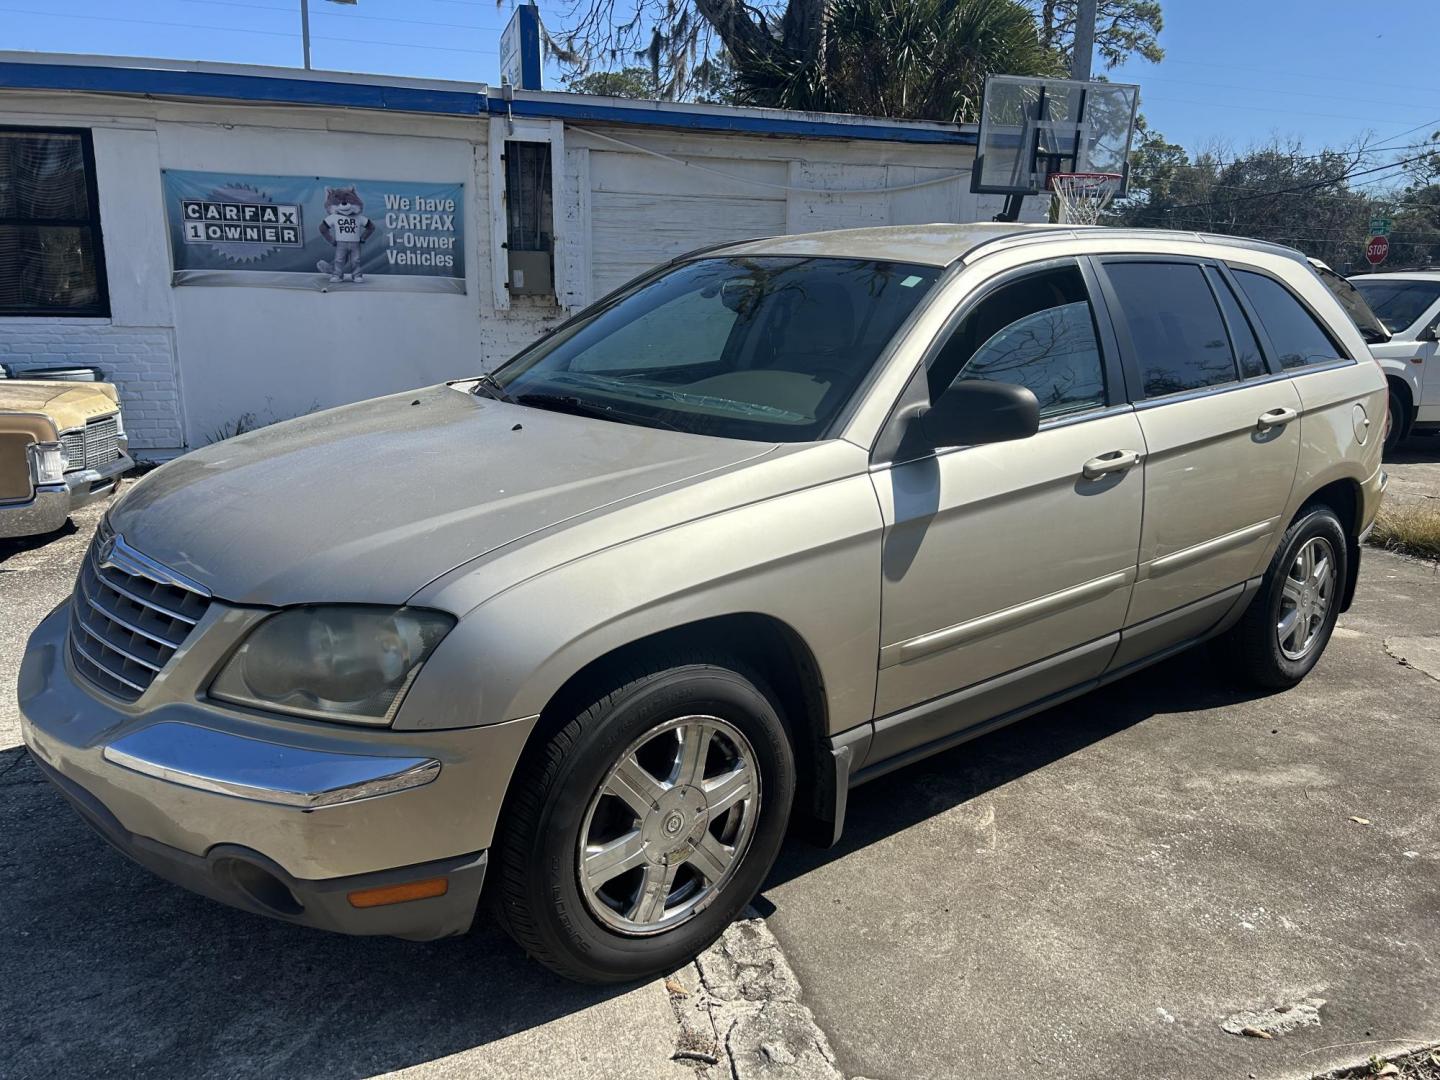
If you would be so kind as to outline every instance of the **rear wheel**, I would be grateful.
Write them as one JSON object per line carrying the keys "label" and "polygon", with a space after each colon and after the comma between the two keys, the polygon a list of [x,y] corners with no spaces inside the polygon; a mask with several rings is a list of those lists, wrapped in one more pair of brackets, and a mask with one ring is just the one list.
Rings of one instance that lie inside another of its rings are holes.
{"label": "rear wheel", "polygon": [[782,842],[795,785],[793,755],[783,722],[758,679],[723,665],[691,662],[639,675],[599,696],[525,761],[517,772],[494,853],[497,897],[504,926],[533,957],[566,977],[589,982],[629,981],[676,969],[710,944],[756,894]]}
{"label": "rear wheel", "polygon": [[1241,621],[1217,642],[1217,652],[1228,670],[1249,683],[1276,690],[1297,684],[1314,666],[1327,645],[1339,613],[1340,596],[1348,571],[1348,551],[1344,529],[1329,506],[1311,506],[1288,528],[1256,594]]}

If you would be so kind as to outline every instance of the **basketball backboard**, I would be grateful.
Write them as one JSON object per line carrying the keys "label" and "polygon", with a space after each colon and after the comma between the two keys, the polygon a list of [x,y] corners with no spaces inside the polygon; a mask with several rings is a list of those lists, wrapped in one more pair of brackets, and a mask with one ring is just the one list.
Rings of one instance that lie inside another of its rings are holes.
{"label": "basketball backboard", "polygon": [[1016,195],[1037,194],[1046,190],[1047,179],[1052,172],[1095,172],[1121,175],[1119,195],[1124,196],[1128,177],[1129,155],[1134,132],[1139,90],[1138,85],[1022,76],[994,75],[986,79],[981,112],[979,139],[971,186],[973,192]]}

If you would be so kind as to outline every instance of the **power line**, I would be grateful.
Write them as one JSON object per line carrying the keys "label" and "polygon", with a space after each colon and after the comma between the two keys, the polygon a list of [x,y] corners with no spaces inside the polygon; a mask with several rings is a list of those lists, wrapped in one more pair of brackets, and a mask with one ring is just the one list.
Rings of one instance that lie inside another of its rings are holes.
{"label": "power line", "polygon": [[[1163,63],[1197,66],[1254,73],[1255,65],[1238,65],[1174,59],[1167,57]],[[1335,83],[1334,75],[1317,75],[1312,72],[1304,73],[1274,70],[1267,67],[1266,71],[1273,75],[1317,81],[1323,81],[1331,85]],[[1383,82],[1367,78],[1363,80],[1366,87],[1377,86],[1406,90],[1419,93],[1433,93],[1433,87]]]}
{"label": "power line", "polygon": [[1406,164],[1426,159],[1431,155],[1417,155],[1417,156],[1392,163],[1361,170],[1353,170],[1337,176],[1327,178],[1290,188],[1233,196],[1220,201],[1212,200],[1188,204],[1180,204],[1166,208],[1171,211],[1198,208],[1209,208],[1266,198],[1309,192],[1320,188],[1347,181],[1355,176],[1361,176],[1399,168]]}
{"label": "power line", "polygon": [[[1212,101],[1199,101],[1184,99],[1154,98],[1142,93],[1142,103],[1182,104],[1210,108],[1221,108],[1256,112],[1273,113],[1278,111],[1272,107],[1221,103]],[[1341,114],[1334,114],[1286,109],[1284,113],[1289,116],[1304,116],[1321,118],[1349,120],[1369,124],[1372,118]]]}
{"label": "power line", "polygon": [[[497,32],[503,28],[498,25],[482,25],[450,23],[367,15],[357,13],[323,10],[313,10],[310,17],[330,17],[345,20],[367,20],[418,26],[472,31]],[[183,3],[238,8],[254,11],[260,10],[291,14],[291,9],[265,5],[254,5],[235,0],[179,0]]]}
{"label": "power line", "polygon": [[[186,23],[73,13],[67,13],[0,7],[0,12],[35,15],[53,18],[64,18],[155,26],[174,27],[192,30],[213,30],[225,33],[238,33],[294,39],[299,36],[298,31],[277,31]],[[484,49],[462,48],[424,43],[407,43],[390,40],[362,39],[325,34],[317,36],[319,40],[381,46],[388,48],[404,48],[481,55],[498,55],[498,49]]]}
{"label": "power line", "polygon": [[1271,87],[1260,87],[1168,78],[1164,76],[1156,76],[1146,80],[1146,85],[1158,82],[1225,90],[1264,94],[1279,94],[1367,104],[1404,108],[1431,108],[1436,106],[1437,102],[1396,102],[1337,95],[1320,94],[1302,90],[1287,90]]}

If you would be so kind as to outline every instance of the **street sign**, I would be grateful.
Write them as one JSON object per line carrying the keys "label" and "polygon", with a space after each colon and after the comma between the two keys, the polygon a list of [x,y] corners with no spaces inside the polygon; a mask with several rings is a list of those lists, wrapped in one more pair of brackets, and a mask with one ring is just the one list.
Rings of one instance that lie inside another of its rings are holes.
{"label": "street sign", "polygon": [[1389,249],[1389,239],[1383,235],[1377,235],[1371,237],[1367,245],[1365,254],[1367,260],[1371,266],[1378,266],[1387,258]]}
{"label": "street sign", "polygon": [[1386,217],[1376,217],[1371,219],[1369,227],[1369,231],[1372,236],[1378,236],[1385,237],[1390,234],[1392,226],[1392,220]]}

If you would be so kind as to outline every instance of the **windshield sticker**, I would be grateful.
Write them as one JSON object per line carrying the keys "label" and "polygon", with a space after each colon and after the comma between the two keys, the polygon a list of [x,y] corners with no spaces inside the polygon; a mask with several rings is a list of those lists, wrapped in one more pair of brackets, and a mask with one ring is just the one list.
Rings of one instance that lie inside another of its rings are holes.
{"label": "windshield sticker", "polygon": [[901,287],[911,288],[918,284],[923,280],[921,276],[917,275],[909,275],[900,282]]}

